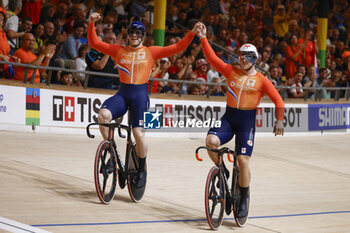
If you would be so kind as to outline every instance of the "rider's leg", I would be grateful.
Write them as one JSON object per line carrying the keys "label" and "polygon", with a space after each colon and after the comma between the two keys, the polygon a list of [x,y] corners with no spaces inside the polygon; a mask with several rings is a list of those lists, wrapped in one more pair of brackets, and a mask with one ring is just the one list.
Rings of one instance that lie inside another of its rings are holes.
{"label": "rider's leg", "polygon": [[[208,134],[206,138],[206,146],[209,148],[213,149],[217,149],[221,144],[220,140],[218,136],[212,134]],[[217,165],[219,165],[218,162],[218,153],[214,152],[208,150],[209,157],[210,157],[213,162]],[[225,173],[228,180],[229,175],[229,171],[226,167],[224,161],[222,161],[225,172]]]}
{"label": "rider's leg", "polygon": [[[99,110],[98,119],[98,123],[110,123],[112,119],[112,115],[110,111],[110,110],[104,108]],[[102,136],[106,141],[108,138],[108,134],[109,132],[108,127],[105,127],[100,125],[99,128]]]}
{"label": "rider's leg", "polygon": [[249,163],[250,157],[245,155],[238,155],[239,172],[239,183],[240,187],[249,187],[251,176],[250,172]]}
{"label": "rider's leg", "polygon": [[141,158],[146,158],[147,154],[147,145],[145,139],[145,132],[144,132],[142,127],[136,127],[132,130],[135,138],[136,144],[136,149],[137,155]]}
{"label": "rider's leg", "polygon": [[145,134],[142,128],[143,127],[137,127],[133,128],[133,134],[135,139],[136,145],[136,152],[140,159],[139,162],[139,167],[138,178],[136,186],[136,188],[142,188],[144,187],[146,183],[147,173],[144,168],[145,167],[147,152],[147,146],[145,140]]}
{"label": "rider's leg", "polygon": [[238,180],[241,198],[241,199],[238,210],[237,217],[239,218],[246,217],[248,214],[247,199],[248,198],[249,186],[251,177],[249,165],[249,161],[250,157],[245,155],[238,155],[238,162],[240,171],[239,172],[239,182]]}
{"label": "rider's leg", "polygon": [[[206,146],[209,148],[213,149],[217,149],[220,145],[220,141],[219,137],[213,134],[208,134],[206,138]],[[211,159],[214,163],[218,165],[218,154],[216,152],[208,151],[208,153]]]}

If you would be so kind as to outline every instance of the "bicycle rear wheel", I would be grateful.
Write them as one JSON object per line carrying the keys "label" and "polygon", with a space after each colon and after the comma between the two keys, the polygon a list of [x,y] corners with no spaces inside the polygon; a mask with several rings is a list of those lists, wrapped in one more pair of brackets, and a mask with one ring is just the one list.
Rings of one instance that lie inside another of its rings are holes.
{"label": "bicycle rear wheel", "polygon": [[209,225],[211,229],[216,230],[219,228],[222,223],[225,205],[225,191],[224,180],[220,172],[219,168],[215,166],[209,172],[207,178],[205,189],[205,203],[206,217]]}
{"label": "bicycle rear wheel", "polygon": [[94,171],[94,176],[96,192],[98,197],[103,204],[109,204],[113,199],[116,191],[117,175],[116,154],[114,149],[109,140],[103,140],[98,147],[95,158]]}
{"label": "bicycle rear wheel", "polygon": [[[131,198],[134,202],[140,202],[142,199],[145,191],[146,185],[144,187],[140,188],[136,188],[137,178],[138,178],[139,164],[139,158],[137,155],[136,150],[136,146],[135,144],[130,148],[129,152],[128,175],[127,182],[129,194]],[[145,168],[144,168],[147,172],[147,166],[145,162]]]}
{"label": "bicycle rear wheel", "polygon": [[[236,216],[240,202],[240,201],[239,197],[238,199],[234,201],[233,210],[233,215],[237,226],[242,227],[245,225],[248,219],[248,215],[245,217],[240,218],[236,217]],[[234,169],[233,175],[233,179],[237,180],[236,181],[235,183],[236,185],[234,195],[240,196],[240,191],[238,183],[239,173],[239,169],[238,167]],[[249,211],[250,201],[250,191],[248,191],[247,204],[248,211]],[[237,173],[236,171],[235,169],[237,169]]]}

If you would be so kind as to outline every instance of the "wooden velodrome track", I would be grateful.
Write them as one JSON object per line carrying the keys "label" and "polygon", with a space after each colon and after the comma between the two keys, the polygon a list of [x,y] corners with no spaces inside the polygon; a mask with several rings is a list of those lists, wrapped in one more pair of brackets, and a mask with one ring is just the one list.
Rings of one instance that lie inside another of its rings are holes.
{"label": "wooden velodrome track", "polygon": [[[141,203],[133,203],[129,197],[127,189],[122,190],[118,187],[116,196],[110,205],[100,204],[95,192],[93,177],[93,169],[94,153],[101,138],[90,139],[83,135],[64,135],[37,133],[8,132],[0,131],[1,144],[0,157],[0,232],[9,232],[1,229],[7,229],[13,232],[37,232],[41,230],[52,232],[209,232],[209,227],[205,219],[204,202],[204,188],[207,173],[212,165],[208,157],[203,153],[204,162],[199,163],[194,156],[194,149],[203,144],[204,139],[156,138],[149,137],[148,180],[146,192]],[[252,169],[251,202],[250,217],[245,228],[238,228],[231,216],[226,216],[219,232],[350,232],[350,134],[305,137],[257,137],[251,164]]]}

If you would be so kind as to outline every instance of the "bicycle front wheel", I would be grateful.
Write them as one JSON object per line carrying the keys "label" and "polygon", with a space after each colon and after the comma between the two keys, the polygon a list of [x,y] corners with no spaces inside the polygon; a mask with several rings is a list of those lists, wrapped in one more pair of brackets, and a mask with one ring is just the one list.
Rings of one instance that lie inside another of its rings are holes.
{"label": "bicycle front wheel", "polygon": [[115,194],[116,188],[117,178],[116,153],[110,141],[105,140],[100,143],[98,147],[95,158],[94,171],[94,176],[96,192],[98,197],[103,204],[109,204],[113,199]]}
{"label": "bicycle front wheel", "polygon": [[[130,148],[129,152],[128,175],[127,182],[129,194],[131,198],[134,202],[139,202],[142,200],[145,191],[146,185],[144,187],[140,188],[136,188],[137,178],[138,178],[139,164],[139,158],[136,152],[136,146],[135,144]],[[145,162],[145,166],[144,168],[146,172],[147,170],[147,166]]]}
{"label": "bicycle front wheel", "polygon": [[220,172],[219,168],[215,166],[209,172],[207,178],[205,189],[205,203],[206,217],[209,225],[211,229],[216,230],[219,228],[222,223],[223,219],[224,210],[225,202],[225,191],[224,180]]}

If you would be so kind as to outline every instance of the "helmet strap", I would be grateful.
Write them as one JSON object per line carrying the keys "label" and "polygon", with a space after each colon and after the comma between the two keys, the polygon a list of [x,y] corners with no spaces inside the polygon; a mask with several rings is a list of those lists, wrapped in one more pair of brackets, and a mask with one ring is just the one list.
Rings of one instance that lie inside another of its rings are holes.
{"label": "helmet strap", "polygon": [[245,68],[246,72],[248,72],[253,68],[254,64],[254,63],[247,69],[246,70]]}

